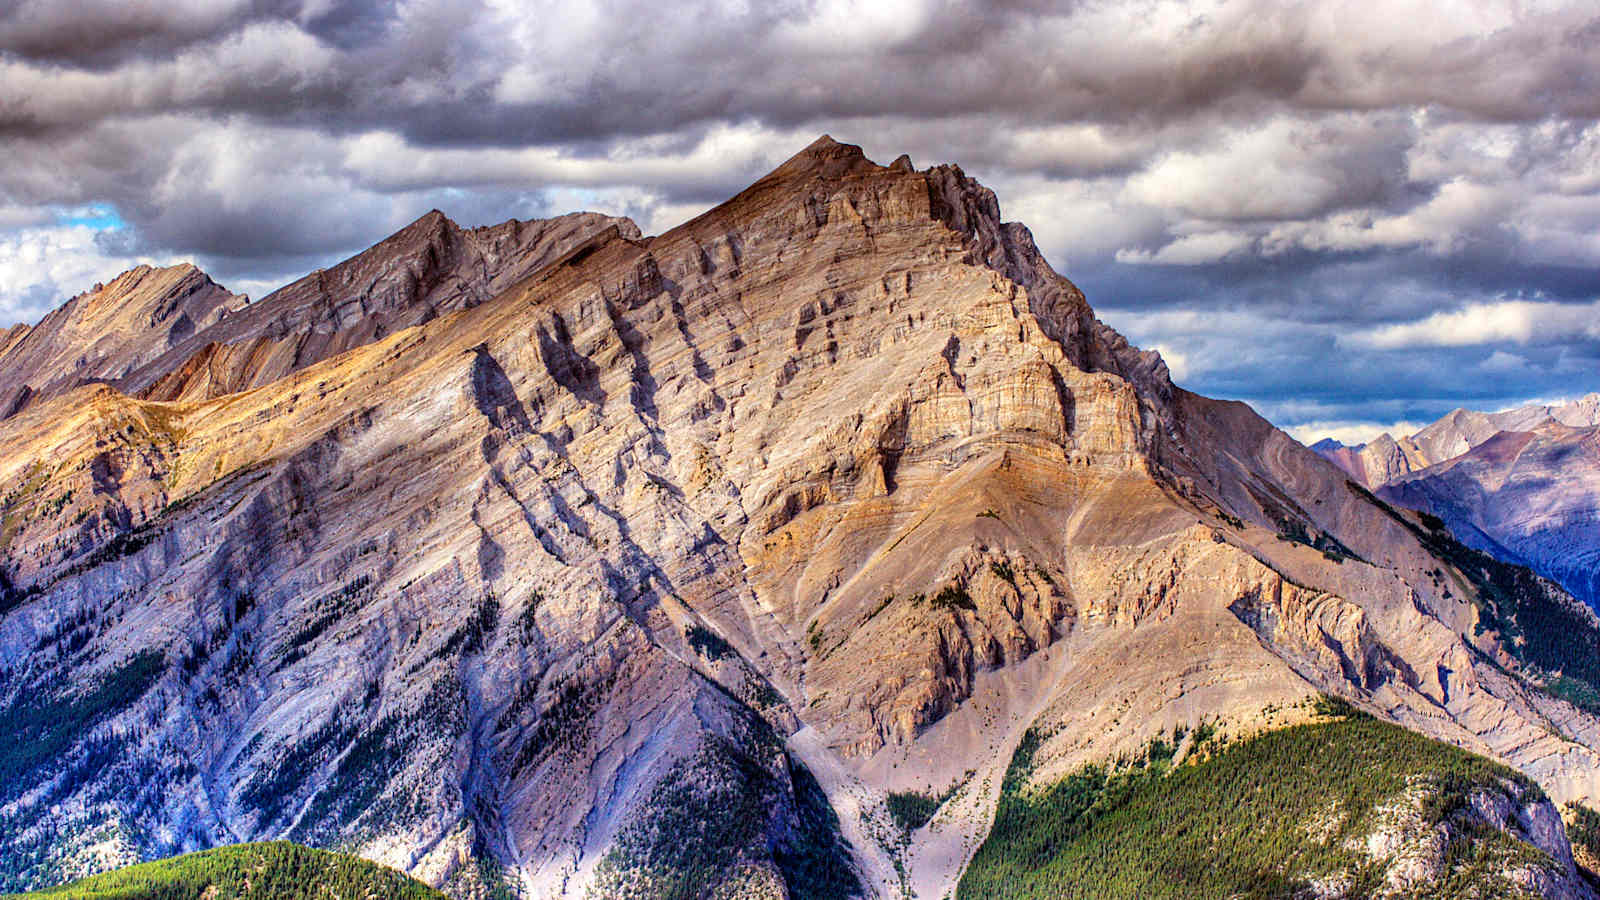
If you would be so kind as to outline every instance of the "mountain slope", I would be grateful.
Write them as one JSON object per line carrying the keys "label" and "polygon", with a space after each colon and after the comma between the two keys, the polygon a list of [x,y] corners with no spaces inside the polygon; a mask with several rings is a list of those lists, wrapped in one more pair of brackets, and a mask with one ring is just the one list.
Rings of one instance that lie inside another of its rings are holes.
{"label": "mountain slope", "polygon": [[1441,518],[1467,544],[1532,569],[1554,580],[1593,608],[1600,603],[1600,472],[1594,451],[1600,430],[1600,394],[1592,394],[1572,403],[1558,406],[1535,405],[1489,414],[1458,410],[1398,443],[1386,434],[1362,447],[1345,447],[1334,442],[1320,442],[1314,449],[1387,499]]}
{"label": "mountain slope", "polygon": [[1548,575],[1593,608],[1600,604],[1600,427],[1572,428],[1550,422],[1531,431],[1503,431],[1453,460],[1392,480],[1380,489],[1380,495],[1402,505],[1425,510],[1439,517],[1466,543]]}
{"label": "mountain slope", "polygon": [[15,414],[28,406],[92,381],[114,382],[246,306],[246,299],[229,293],[192,265],[185,264],[167,268],[137,267],[68,301],[31,328],[21,324],[0,335],[0,419]]}
{"label": "mountain slope", "polygon": [[1110,766],[1087,766],[1054,785],[1030,785],[1031,755],[1041,736],[1031,731],[1009,764],[995,827],[962,879],[958,898],[1128,897],[1537,897],[1590,895],[1565,842],[1557,809],[1524,777],[1482,759],[1364,716],[1337,716],[1223,744],[1208,726],[1153,741],[1143,752]]}
{"label": "mountain slope", "polygon": [[[952,166],[874,165],[857,148],[822,139],[717,209],[654,238],[608,229],[498,294],[230,394],[231,377],[167,403],[96,385],[0,422],[4,579],[0,584],[0,704],[48,741],[17,757],[0,807],[7,885],[36,885],[58,867],[278,836],[350,849],[467,896],[480,871],[498,872],[534,896],[607,896],[686,883],[706,892],[802,893],[816,883],[883,896],[944,896],[987,831],[1012,752],[1030,726],[1050,735],[1033,754],[1041,780],[1142,747],[1156,733],[1222,719],[1232,734],[1292,723],[1281,712],[1323,692],[1345,695],[1389,720],[1516,766],[1561,802],[1600,796],[1600,720],[1540,688],[1554,668],[1561,653],[1600,659],[1597,621],[1548,583],[1482,560],[1363,490],[1247,408],[1175,389],[1162,363],[1098,322],[1080,292],[1046,265],[1023,226],[1002,222],[994,195]],[[908,837],[892,824],[885,797],[957,787],[937,818]],[[269,340],[311,347],[315,329]]]}

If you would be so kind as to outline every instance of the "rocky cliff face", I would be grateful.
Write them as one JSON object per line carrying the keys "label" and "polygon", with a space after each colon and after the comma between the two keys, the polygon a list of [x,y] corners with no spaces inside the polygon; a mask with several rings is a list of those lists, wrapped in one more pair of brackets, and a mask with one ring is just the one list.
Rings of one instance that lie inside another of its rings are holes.
{"label": "rocky cliff face", "polygon": [[[1600,795],[1600,719],[1545,694],[1508,635],[1527,608],[1572,622],[1575,646],[1600,647],[1600,631],[1543,581],[1493,581],[1408,514],[1393,509],[1242,406],[1175,389],[1161,362],[1097,322],[1080,292],[1043,262],[1024,227],[1001,221],[994,195],[953,167],[876,166],[857,149],[824,138],[719,208],[655,238],[617,220],[520,224],[526,264],[462,289],[438,260],[488,258],[480,238],[422,221],[449,239],[405,241],[294,285],[195,338],[213,349],[170,352],[116,388],[88,386],[0,422],[4,579],[0,584],[0,718],[32,739],[0,759],[7,884],[28,884],[122,859],[271,836],[350,848],[465,896],[502,876],[536,897],[657,896],[670,877],[715,896],[943,896],[986,828],[1006,760],[1030,722],[1056,735],[1039,750],[1040,777],[1141,744],[1157,730],[1208,720],[1245,732],[1320,691],[1342,694],[1394,721],[1516,765],[1563,802]],[[885,793],[956,785],[945,827],[907,838],[884,825]]]}

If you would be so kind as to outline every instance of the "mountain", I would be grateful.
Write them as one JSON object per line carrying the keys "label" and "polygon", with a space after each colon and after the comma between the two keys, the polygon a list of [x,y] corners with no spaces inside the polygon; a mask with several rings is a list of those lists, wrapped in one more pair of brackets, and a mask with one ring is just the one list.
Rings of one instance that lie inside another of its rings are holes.
{"label": "mountain", "polygon": [[[0,421],[0,732],[18,737],[0,749],[0,889],[41,886],[60,874],[244,841],[282,838],[355,852],[464,898],[507,888],[533,897],[936,897],[979,890],[966,865],[1022,797],[1073,798],[1094,766],[1122,779],[1092,809],[1133,808],[1175,785],[1133,777],[1131,759],[1167,760],[1159,775],[1217,786],[1284,728],[1327,728],[1365,740],[1360,713],[1408,730],[1391,766],[1356,784],[1346,772],[1275,768],[1271,788],[1327,813],[1296,823],[1308,843],[1361,838],[1366,851],[1270,858],[1283,882],[1330,897],[1360,894],[1369,873],[1410,872],[1397,885],[1590,898],[1560,819],[1600,802],[1600,619],[1550,582],[1460,545],[1424,517],[1385,502],[1243,406],[1175,388],[1158,354],[1129,346],[1041,256],[1025,226],[1003,222],[995,196],[954,166],[875,165],[858,148],[823,138],[714,210],[656,237],[614,221],[490,295],[382,328],[336,303],[260,300],[285,331],[251,325],[202,366],[164,362],[124,386],[87,385]],[[356,257],[376,272],[407,256],[403,243]],[[1052,852],[1095,836],[1064,815]],[[1341,810],[1354,783],[1365,806]]]}
{"label": "mountain", "polygon": [[1380,486],[1397,477],[1429,464],[1417,449],[1398,441],[1386,433],[1365,444],[1354,446],[1346,446],[1331,440],[1320,441],[1311,448],[1331,461],[1360,483],[1372,487]]}
{"label": "mountain", "polygon": [[1465,543],[1549,576],[1591,607],[1600,606],[1600,427],[1573,428],[1549,420],[1530,431],[1502,431],[1451,460],[1394,479],[1378,492],[1388,500],[1435,514]]}
{"label": "mountain", "polygon": [[186,264],[167,268],[137,267],[70,300],[34,326],[18,325],[0,333],[0,418],[12,416],[26,407],[91,382],[117,382],[156,357],[244,308],[247,299],[227,292],[194,266]]}
{"label": "mountain", "polygon": [[1398,443],[1387,434],[1362,447],[1345,447],[1337,442],[1320,442],[1312,447],[1387,500],[1437,516],[1466,544],[1547,576],[1593,608],[1600,608],[1600,457],[1600,394],[1591,394],[1575,402],[1557,406],[1533,405],[1495,413],[1457,410]]}

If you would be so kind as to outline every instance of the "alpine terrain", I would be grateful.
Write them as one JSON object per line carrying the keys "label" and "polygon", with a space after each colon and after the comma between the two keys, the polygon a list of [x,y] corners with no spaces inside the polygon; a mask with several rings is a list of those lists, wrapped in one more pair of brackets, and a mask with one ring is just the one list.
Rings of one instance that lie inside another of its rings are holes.
{"label": "alpine terrain", "polygon": [[[1600,823],[1600,619],[1553,582],[1470,548],[1473,535],[1379,495],[1249,410],[1175,388],[1159,355],[1129,346],[1041,256],[1025,226],[1003,222],[995,196],[954,166],[879,165],[825,136],[724,204],[658,237],[595,213],[466,230],[433,213],[355,258],[247,304],[191,268],[131,271],[0,344],[0,854],[0,890],[31,890],[174,854],[277,840],[362,857],[458,898],[1214,897],[1592,897]],[[322,866],[331,896],[370,896],[383,870],[272,843],[202,859],[207,898],[239,895],[276,866]]]}
{"label": "alpine terrain", "polygon": [[1353,448],[1324,440],[1313,447],[1385,499],[1438,516],[1464,543],[1547,576],[1592,607],[1600,607],[1600,394],[1591,394],[1573,403],[1555,406],[1534,405],[1491,414],[1459,410],[1399,442],[1387,435]]}

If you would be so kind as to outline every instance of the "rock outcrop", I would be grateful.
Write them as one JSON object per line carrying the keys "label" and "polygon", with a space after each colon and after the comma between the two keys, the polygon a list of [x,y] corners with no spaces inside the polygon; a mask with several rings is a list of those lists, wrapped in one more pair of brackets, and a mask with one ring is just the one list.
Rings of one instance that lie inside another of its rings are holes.
{"label": "rock outcrop", "polygon": [[368,250],[329,269],[317,271],[269,295],[228,320],[198,331],[116,383],[122,391],[157,400],[201,400],[264,385],[329,357],[447,313],[480,304],[565,255],[613,237],[638,238],[638,229],[629,220],[590,213],[576,213],[545,220],[512,220],[496,226],[463,229],[435,210]]}
{"label": "rock outcrop", "polygon": [[[463,288],[459,260],[488,259],[490,240],[435,223],[249,307],[125,378],[36,403],[0,425],[4,528],[0,533],[0,716],[38,739],[0,760],[6,885],[36,883],[61,867],[274,836],[348,848],[465,896],[496,872],[534,897],[649,895],[665,872],[692,873],[696,892],[787,891],[818,882],[879,895],[943,896],[988,825],[1000,771],[1029,723],[1051,726],[1040,775],[1139,745],[1159,729],[1220,719],[1248,729],[1320,691],[1341,694],[1388,719],[1520,767],[1562,802],[1600,797],[1600,719],[1543,694],[1512,641],[1490,626],[1474,578],[1414,516],[1390,507],[1247,409],[1174,388],[1158,355],[1128,346],[1041,257],[1024,227],[1001,221],[994,195],[953,167],[881,166],[825,137],[720,207],[654,238],[613,220],[521,225],[519,263]],[[956,837],[903,840],[878,827],[884,792],[968,784]],[[1600,646],[1593,617],[1575,626],[1575,647]],[[1519,613],[1508,601],[1494,608],[1508,630]],[[1556,603],[1540,586],[1523,603]]]}
{"label": "rock outcrop", "polygon": [[[1377,870],[1363,886],[1347,872],[1326,876],[1314,884],[1311,895],[1322,900],[1364,896],[1397,900],[1413,897],[1466,893],[1455,856],[1472,853],[1483,883],[1478,885],[1505,895],[1584,900],[1596,894],[1575,867],[1560,814],[1549,800],[1511,783],[1471,789],[1464,797],[1444,797],[1453,787],[1420,777],[1408,789],[1376,809],[1371,831],[1349,843],[1363,864]],[[1429,809],[1452,803],[1461,807],[1439,822]]]}

